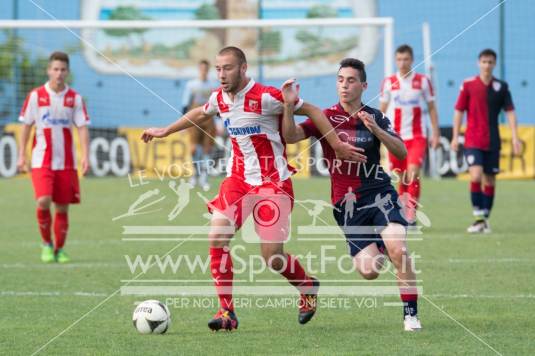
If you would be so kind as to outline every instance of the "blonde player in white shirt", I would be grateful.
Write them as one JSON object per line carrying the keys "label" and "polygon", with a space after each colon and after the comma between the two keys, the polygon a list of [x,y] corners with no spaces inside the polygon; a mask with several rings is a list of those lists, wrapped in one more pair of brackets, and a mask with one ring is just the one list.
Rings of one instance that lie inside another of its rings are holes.
{"label": "blonde player in white shirt", "polygon": [[380,104],[380,111],[386,114],[391,121],[395,131],[405,143],[408,153],[406,159],[400,160],[389,153],[390,169],[400,176],[400,182],[398,190],[399,195],[403,201],[405,216],[410,225],[416,225],[416,210],[420,194],[420,171],[426,155],[427,145],[426,118],[429,117],[431,125],[431,133],[430,144],[433,149],[438,148],[440,137],[433,87],[428,77],[412,70],[413,56],[413,49],[407,45],[401,45],[396,49],[395,56],[396,65],[398,69],[397,73],[384,79],[381,89]]}
{"label": "blonde player in white shirt", "polygon": [[[25,157],[26,148],[32,126],[36,126],[31,157],[31,175],[37,203],[37,220],[43,243],[41,258],[42,262],[54,262],[67,263],[70,259],[64,249],[69,224],[68,219],[68,205],[80,203],[80,193],[72,131],[72,125],[77,126],[82,151],[81,170],[84,175],[88,170],[88,155],[89,135],[88,130],[89,118],[81,96],[68,86],[65,81],[69,74],[69,56],[62,52],[55,52],[50,55],[47,71],[49,80],[46,84],[31,91],[25,101],[19,119],[23,124],[18,163],[19,171],[27,171],[27,163]],[[55,202],[55,215],[53,221],[50,211],[51,202]],[[52,224],[55,238],[53,244],[51,238]]]}

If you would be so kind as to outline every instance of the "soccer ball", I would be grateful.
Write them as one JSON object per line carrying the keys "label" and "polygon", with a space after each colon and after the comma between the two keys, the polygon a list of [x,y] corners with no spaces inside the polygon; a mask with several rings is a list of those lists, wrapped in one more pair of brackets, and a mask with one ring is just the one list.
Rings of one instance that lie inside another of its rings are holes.
{"label": "soccer ball", "polygon": [[139,333],[144,334],[162,334],[166,332],[171,322],[169,309],[166,305],[157,300],[146,300],[137,305],[133,314],[133,324]]}

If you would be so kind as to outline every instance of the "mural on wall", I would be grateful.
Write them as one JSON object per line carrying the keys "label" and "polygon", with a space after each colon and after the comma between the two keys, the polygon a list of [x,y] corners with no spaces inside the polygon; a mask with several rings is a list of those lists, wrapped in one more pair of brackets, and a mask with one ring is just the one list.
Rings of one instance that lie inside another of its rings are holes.
{"label": "mural on wall", "polygon": [[[310,77],[332,73],[340,58],[351,56],[361,58],[368,64],[375,59],[382,38],[380,29],[372,26],[340,27],[278,27],[258,29],[251,28],[203,29],[196,28],[176,29],[129,29],[85,30],[81,33],[100,52],[134,75],[158,77],[191,77],[196,75],[196,64],[201,59],[214,57],[219,49],[226,45],[237,45],[247,53],[252,73],[257,72],[260,57],[264,78],[282,78],[299,73],[300,77]],[[374,17],[378,14],[376,0],[299,0],[290,2],[279,0],[263,0],[259,11],[259,0],[175,0],[153,1],[99,0],[82,0],[81,18],[85,20],[177,20],[254,19],[260,17],[264,19],[299,18],[343,18]],[[93,48],[85,47],[84,54],[90,65],[99,72],[109,74],[119,73],[118,68],[99,55]]]}

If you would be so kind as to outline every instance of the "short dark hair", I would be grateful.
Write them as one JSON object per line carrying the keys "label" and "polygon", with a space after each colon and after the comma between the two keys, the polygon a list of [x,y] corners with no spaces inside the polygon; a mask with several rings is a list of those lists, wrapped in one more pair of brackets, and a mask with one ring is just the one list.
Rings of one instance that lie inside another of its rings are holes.
{"label": "short dark hair", "polygon": [[340,66],[339,70],[343,68],[350,67],[354,69],[359,71],[359,74],[361,82],[366,82],[366,77],[365,64],[361,61],[357,59],[353,58],[345,58],[340,62]]}
{"label": "short dark hair", "polygon": [[398,46],[395,52],[396,54],[399,53],[409,53],[412,59],[413,57],[414,59],[413,51],[412,47],[406,44],[405,44]]}
{"label": "short dark hair", "polygon": [[201,65],[211,66],[210,65],[210,64],[208,60],[204,59],[203,59],[201,60],[200,60],[198,64]]}
{"label": "short dark hair", "polygon": [[490,56],[494,57],[495,61],[497,59],[497,55],[495,51],[489,48],[487,48],[483,50],[479,53],[478,59],[481,59],[481,57],[486,56]]}
{"label": "short dark hair", "polygon": [[65,53],[60,51],[56,51],[52,53],[49,58],[49,63],[50,63],[57,60],[57,61],[61,61],[66,63],[68,68],[69,64],[69,58],[68,54]]}
{"label": "short dark hair", "polygon": [[219,51],[218,55],[222,55],[231,54],[235,56],[239,61],[240,66],[242,64],[247,63],[246,57],[244,52],[239,48],[234,46],[229,46],[224,48]]}

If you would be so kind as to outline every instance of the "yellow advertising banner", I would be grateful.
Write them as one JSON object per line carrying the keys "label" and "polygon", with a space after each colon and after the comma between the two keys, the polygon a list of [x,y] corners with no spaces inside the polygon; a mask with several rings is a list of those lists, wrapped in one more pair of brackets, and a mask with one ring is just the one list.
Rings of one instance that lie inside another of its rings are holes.
{"label": "yellow advertising banner", "polygon": [[500,173],[497,177],[500,179],[518,179],[535,178],[535,127],[531,126],[519,126],[518,131],[519,138],[521,142],[521,152],[519,156],[513,155],[511,131],[507,125],[501,125],[500,130],[501,142],[502,144],[500,162]]}
{"label": "yellow advertising banner", "polygon": [[[499,179],[531,179],[535,178],[535,126],[518,126],[518,132],[519,138],[521,142],[521,150],[520,155],[516,156],[513,154],[512,143],[512,138],[511,131],[508,125],[500,125],[501,148],[500,159],[500,172],[496,177]],[[468,173],[458,174],[458,179],[465,180],[469,179]]]}
{"label": "yellow advertising banner", "polygon": [[311,166],[308,162],[310,161],[310,153],[312,148],[310,140],[304,140],[294,144],[288,144],[286,148],[287,157],[289,164],[299,171],[293,176],[296,178],[307,178],[311,176],[310,167]]}
{"label": "yellow advertising banner", "polygon": [[155,139],[149,143],[145,143],[140,139],[144,128],[118,128],[118,134],[125,137],[128,143],[129,148],[132,174],[138,171],[146,171],[147,176],[165,176],[170,177],[191,176],[193,171],[188,133],[179,134],[175,134],[163,139]]}

